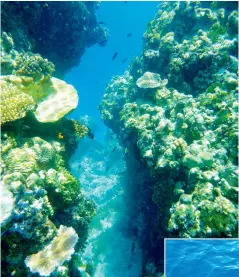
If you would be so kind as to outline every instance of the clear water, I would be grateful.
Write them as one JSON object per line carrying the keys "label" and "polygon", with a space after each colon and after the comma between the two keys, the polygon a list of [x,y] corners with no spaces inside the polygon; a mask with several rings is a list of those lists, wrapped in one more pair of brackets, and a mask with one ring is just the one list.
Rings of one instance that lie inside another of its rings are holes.
{"label": "clear water", "polygon": [[[100,8],[97,12],[97,17],[99,21],[103,21],[106,25],[110,32],[107,44],[103,47],[95,45],[87,49],[82,58],[80,64],[65,76],[66,82],[71,84],[75,87],[79,94],[79,104],[76,110],[69,117],[78,119],[81,116],[86,114],[94,118],[95,122],[98,127],[95,131],[97,136],[97,140],[104,141],[104,135],[106,128],[101,119],[97,108],[104,94],[106,86],[113,76],[122,74],[127,68],[129,64],[135,56],[141,54],[142,48],[142,38],[147,26],[148,22],[152,20],[157,12],[157,8],[160,2],[153,2],[149,1],[139,2],[140,1],[126,3],[117,1],[101,2]],[[113,62],[112,57],[115,52],[118,52],[118,55]],[[132,34],[132,37],[127,37],[128,32]],[[121,62],[126,58],[125,64]]]}
{"label": "clear water", "polygon": [[[140,276],[142,260],[142,251],[136,239],[131,236],[127,224],[130,220],[128,210],[130,207],[125,204],[126,196],[124,192],[126,183],[124,181],[123,175],[126,168],[123,151],[113,134],[108,134],[107,146],[104,147],[96,141],[88,140],[83,141],[74,155],[71,164],[71,169],[74,175],[78,177],[82,185],[81,187],[84,194],[88,197],[94,200],[97,206],[97,212],[91,223],[87,245],[82,257],[83,264],[93,264],[95,269],[94,277],[115,277],[130,276],[135,277]],[[134,252],[131,251],[134,244]]]}
{"label": "clear water", "polygon": [[[142,37],[148,23],[155,15],[159,2],[102,2],[97,16],[99,21],[103,21],[110,30],[110,35],[106,46],[102,47],[96,45],[87,49],[82,58],[80,65],[66,75],[65,80],[76,88],[79,94],[79,104],[76,110],[69,117],[78,119],[87,114],[86,120],[87,125],[91,127],[95,135],[95,140],[85,139],[81,144],[71,160],[72,173],[80,180],[83,192],[86,196],[94,200],[97,206],[97,213],[90,226],[88,242],[82,258],[83,263],[92,263],[96,269],[93,277],[140,277],[142,262],[142,251],[136,239],[129,234],[130,222],[128,210],[130,207],[125,205],[125,184],[122,178],[125,168],[122,150],[112,136],[105,136],[107,130],[100,117],[97,107],[102,99],[106,86],[113,76],[121,74],[125,71],[130,62],[136,55],[140,55],[142,50]],[[115,52],[119,53],[113,62],[112,57]],[[113,147],[117,147],[116,151],[112,154]],[[127,37],[128,32],[133,35]],[[126,62],[122,63],[125,58]]]}
{"label": "clear water", "polygon": [[239,276],[239,240],[167,240],[166,245],[166,277],[234,277]]}

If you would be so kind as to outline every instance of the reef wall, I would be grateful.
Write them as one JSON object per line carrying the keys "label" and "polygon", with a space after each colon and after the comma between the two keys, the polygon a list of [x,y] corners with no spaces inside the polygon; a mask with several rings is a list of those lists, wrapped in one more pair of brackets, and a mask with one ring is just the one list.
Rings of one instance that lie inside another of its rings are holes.
{"label": "reef wall", "polygon": [[238,89],[238,47],[238,15],[236,2],[175,2],[162,3],[154,19],[150,22],[143,36],[143,48],[142,55],[135,58],[123,75],[114,77],[108,85],[100,107],[101,116],[107,126],[117,134],[125,151],[128,165],[133,156],[138,163],[137,169],[130,168],[129,174],[138,176],[135,180],[135,188],[142,188],[142,179],[139,175],[144,175],[146,195],[150,217],[146,217],[149,228],[144,249],[145,257],[144,276],[154,276],[160,266],[160,256],[155,255],[162,247],[163,237],[238,237],[238,193],[237,178],[238,174],[237,155],[238,129],[237,125],[238,111],[237,93]]}
{"label": "reef wall", "polygon": [[4,0],[1,4],[2,16],[1,20],[2,24],[2,32],[10,33],[15,43],[17,49],[38,53],[43,57],[49,59],[56,67],[56,76],[61,77],[69,70],[78,64],[86,48],[91,46],[97,43],[102,46],[106,43],[108,35],[108,31],[103,24],[98,23],[95,14],[96,11],[99,6],[99,2],[69,1],[40,1],[16,1],[10,2]]}
{"label": "reef wall", "polygon": [[6,1],[2,4],[1,53],[1,74],[0,80],[1,92],[1,231],[1,260],[2,264],[1,271],[2,276],[33,276],[37,273],[41,276],[71,276],[79,274],[78,267],[82,264],[79,253],[83,250],[87,236],[89,222],[95,213],[95,204],[84,196],[81,191],[80,183],[70,172],[68,163],[77,146],[80,139],[88,134],[89,129],[77,121],[64,118],[78,105],[78,95],[74,87],[53,76],[63,76],[66,71],[78,64],[81,56],[86,48],[95,43],[104,44],[107,38],[107,31],[97,23],[94,13],[98,5],[94,2],[10,2]]}

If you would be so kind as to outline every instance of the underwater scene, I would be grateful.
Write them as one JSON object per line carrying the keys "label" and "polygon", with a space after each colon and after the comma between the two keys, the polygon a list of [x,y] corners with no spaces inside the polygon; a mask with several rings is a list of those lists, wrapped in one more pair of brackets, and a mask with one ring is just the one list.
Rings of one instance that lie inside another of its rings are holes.
{"label": "underwater scene", "polygon": [[239,240],[222,239],[214,240],[210,239],[204,240],[205,239],[195,240],[170,240],[166,240],[166,277],[186,277],[192,276],[199,277],[203,276],[218,277],[234,277],[239,275]]}
{"label": "underwater scene", "polygon": [[[6,277],[175,277],[196,277],[237,276],[239,254],[238,239],[238,1],[1,1],[1,72],[0,81],[1,95],[0,108],[1,140],[0,216],[1,230],[1,276]],[[213,238],[218,240],[199,240],[195,238]],[[165,244],[172,241],[165,238],[173,238],[171,247]],[[164,272],[165,265],[171,267],[169,271]],[[177,254],[168,258],[166,253]],[[218,268],[226,269],[219,272]]]}

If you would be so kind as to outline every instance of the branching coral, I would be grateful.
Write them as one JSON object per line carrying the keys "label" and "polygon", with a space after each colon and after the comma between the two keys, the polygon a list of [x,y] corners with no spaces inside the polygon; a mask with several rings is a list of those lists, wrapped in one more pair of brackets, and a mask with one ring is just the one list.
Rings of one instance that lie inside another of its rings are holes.
{"label": "branching coral", "polygon": [[6,123],[4,122],[14,121],[25,116],[27,112],[33,110],[35,106],[35,102],[31,96],[24,93],[11,83],[0,79],[1,97],[0,109],[1,115],[1,124]]}
{"label": "branching coral", "polygon": [[51,76],[54,71],[54,65],[46,59],[44,59],[39,55],[24,53],[25,54],[21,54],[17,55],[15,62],[16,64],[14,68],[13,74],[23,76],[31,77],[36,81]]}

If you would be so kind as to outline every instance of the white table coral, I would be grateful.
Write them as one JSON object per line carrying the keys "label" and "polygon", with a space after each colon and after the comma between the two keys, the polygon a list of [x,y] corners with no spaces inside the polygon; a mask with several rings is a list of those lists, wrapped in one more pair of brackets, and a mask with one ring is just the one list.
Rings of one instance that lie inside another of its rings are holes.
{"label": "white table coral", "polygon": [[78,96],[77,92],[72,85],[70,85],[63,81],[59,79],[55,78],[51,78],[52,84],[52,93],[49,94],[43,101],[39,103],[37,108],[35,112],[36,119],[40,122],[54,122],[58,120],[77,107],[78,103]]}
{"label": "white table coral", "polygon": [[57,268],[62,265],[65,261],[69,260],[74,252],[74,248],[78,240],[78,236],[75,231],[72,227],[68,227],[61,225],[58,231],[57,235],[44,249],[37,253],[29,256],[25,259],[25,263],[30,269],[32,273],[38,273],[42,276],[48,276]]}

